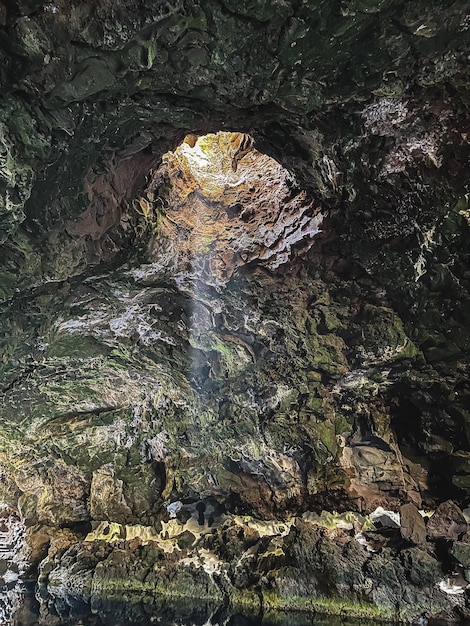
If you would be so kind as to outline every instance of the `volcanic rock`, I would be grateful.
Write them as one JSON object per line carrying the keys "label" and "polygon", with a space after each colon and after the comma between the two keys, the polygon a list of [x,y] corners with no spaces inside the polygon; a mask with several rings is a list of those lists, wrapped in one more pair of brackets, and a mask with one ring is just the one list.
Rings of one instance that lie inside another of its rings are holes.
{"label": "volcanic rock", "polygon": [[427,534],[430,539],[440,539],[459,540],[463,534],[467,532],[467,523],[461,510],[453,501],[449,500],[440,504],[429,520],[427,526]]}

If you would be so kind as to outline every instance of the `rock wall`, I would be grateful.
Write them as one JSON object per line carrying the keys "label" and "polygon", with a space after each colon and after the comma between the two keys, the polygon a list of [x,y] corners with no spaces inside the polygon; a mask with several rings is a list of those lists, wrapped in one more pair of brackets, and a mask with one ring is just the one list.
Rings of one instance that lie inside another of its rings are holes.
{"label": "rock wall", "polygon": [[[257,607],[378,614],[399,619],[413,617],[424,609],[465,614],[469,563],[465,511],[470,496],[468,381],[469,318],[468,93],[468,12],[463,2],[377,0],[287,1],[208,0],[91,2],[12,0],[0,4],[0,172],[1,268],[0,455],[2,500],[19,514],[28,529],[31,577],[38,576],[55,593],[81,594],[94,603],[129,584],[129,593],[177,593],[188,585],[196,596]],[[371,517],[378,509],[402,515],[395,527]]]}

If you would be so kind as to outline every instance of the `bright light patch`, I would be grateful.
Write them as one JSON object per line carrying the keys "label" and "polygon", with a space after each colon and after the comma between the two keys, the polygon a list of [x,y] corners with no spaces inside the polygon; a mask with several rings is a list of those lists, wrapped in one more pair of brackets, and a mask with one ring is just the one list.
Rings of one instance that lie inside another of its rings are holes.
{"label": "bright light patch", "polygon": [[189,134],[183,142],[171,155],[176,160],[183,171],[190,171],[192,176],[206,196],[219,196],[226,187],[234,187],[243,183],[250,174],[249,170],[255,163],[260,156],[265,156],[252,149],[253,140],[249,135],[241,133],[230,133],[222,131],[216,134],[209,134],[198,137]]}
{"label": "bright light patch", "polygon": [[319,232],[323,217],[314,199],[299,186],[294,176],[273,158],[255,149],[253,139],[248,133],[222,132],[201,136],[187,135],[181,145],[162,156],[162,165],[155,173],[146,194],[152,203],[159,196],[161,209],[158,226],[151,244],[151,258],[172,266],[179,284],[191,283],[195,280],[218,287],[227,284],[240,267],[252,264],[260,264],[273,271],[290,261],[294,255],[305,253],[313,244],[313,239]]}

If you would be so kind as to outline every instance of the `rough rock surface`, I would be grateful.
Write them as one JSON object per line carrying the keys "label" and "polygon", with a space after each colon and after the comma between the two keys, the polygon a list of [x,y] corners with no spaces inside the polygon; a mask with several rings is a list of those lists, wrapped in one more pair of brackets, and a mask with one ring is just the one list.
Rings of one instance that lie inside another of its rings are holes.
{"label": "rough rock surface", "polygon": [[440,504],[428,522],[427,529],[428,536],[433,539],[442,539],[459,540],[467,531],[467,523],[462,512],[454,502],[447,501]]}
{"label": "rough rock surface", "polygon": [[416,506],[411,503],[400,506],[401,534],[402,538],[409,541],[417,545],[426,543],[426,528],[424,520]]}
{"label": "rough rock surface", "polygon": [[197,594],[268,611],[277,608],[413,617],[423,610],[466,613],[469,541],[463,512],[470,496],[469,348],[470,344],[468,65],[470,17],[464,1],[332,0],[189,0],[165,1],[0,0],[0,391],[0,497],[26,523],[31,568],[55,594],[77,594],[97,605],[127,583],[130,592],[178,594],[184,586]]}

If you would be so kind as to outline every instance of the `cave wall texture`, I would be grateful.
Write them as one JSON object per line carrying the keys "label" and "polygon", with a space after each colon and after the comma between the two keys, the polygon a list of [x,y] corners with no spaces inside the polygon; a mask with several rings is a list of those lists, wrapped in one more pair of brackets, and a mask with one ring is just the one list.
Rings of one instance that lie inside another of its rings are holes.
{"label": "cave wall texture", "polygon": [[[470,569],[470,545],[464,513],[470,496],[469,329],[469,53],[470,7],[466,1],[405,0],[0,0],[0,275],[1,499],[26,525],[30,577],[37,576],[53,595],[76,594],[96,604],[114,594],[186,594],[253,607],[334,611],[408,618],[422,609],[465,612]],[[401,514],[398,522],[379,520],[378,507]],[[200,178],[188,164],[198,153],[202,162]]]}

